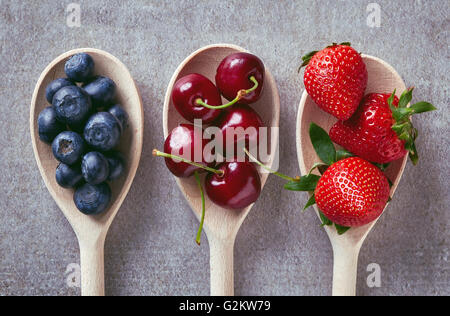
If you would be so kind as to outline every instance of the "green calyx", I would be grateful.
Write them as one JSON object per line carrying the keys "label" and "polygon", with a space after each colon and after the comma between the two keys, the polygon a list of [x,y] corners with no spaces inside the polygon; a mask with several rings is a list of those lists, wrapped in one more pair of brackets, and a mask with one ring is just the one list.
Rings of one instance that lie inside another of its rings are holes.
{"label": "green calyx", "polygon": [[[301,68],[307,66],[314,55],[320,51],[312,51],[302,57],[302,63],[298,70],[300,73]],[[326,48],[330,48],[338,45],[351,46],[351,43],[349,42],[345,42],[341,43],[331,43],[333,44],[326,47]]]}
{"label": "green calyx", "polygon": [[[317,168],[322,175],[328,167],[340,160],[354,156],[350,152],[343,150],[336,150],[331,139],[326,131],[314,123],[311,123],[309,132],[312,144],[317,154],[322,161],[319,163],[315,163],[307,175],[300,178],[300,180],[295,181],[291,181],[285,184],[284,189],[292,191],[298,191],[309,192],[311,196],[303,210],[303,211],[317,203],[316,202],[314,192],[320,180],[321,176],[311,173]],[[334,224],[339,235],[344,233],[351,228],[345,227],[336,224],[329,220],[323,213],[319,211],[319,214],[322,222],[322,226],[330,226]]]}
{"label": "green calyx", "polygon": [[334,223],[326,217],[323,213],[319,211],[319,215],[321,219],[322,223],[321,227],[329,226],[333,226],[333,223],[337,231],[338,235],[342,235],[350,229],[350,227],[347,227],[339,225],[335,223]]}
{"label": "green calyx", "polygon": [[329,48],[340,45],[343,46],[351,46],[351,43],[349,42],[335,43],[336,42],[332,43],[333,44],[326,47]]}
{"label": "green calyx", "polygon": [[399,100],[398,107],[393,105],[396,90],[392,93],[388,100],[388,104],[395,122],[392,128],[397,135],[399,139],[405,141],[405,149],[409,151],[409,156],[413,164],[416,165],[419,158],[415,144],[415,141],[418,136],[418,130],[413,125],[410,119],[411,115],[432,111],[437,110],[432,104],[422,101],[414,104],[409,107],[408,106],[412,99],[412,93],[415,88],[410,88],[403,92]]}
{"label": "green calyx", "polygon": [[299,66],[299,71],[304,67],[308,65],[312,57],[317,53],[319,52],[317,51],[312,51],[310,52],[304,56],[302,58],[302,63],[300,67]]}

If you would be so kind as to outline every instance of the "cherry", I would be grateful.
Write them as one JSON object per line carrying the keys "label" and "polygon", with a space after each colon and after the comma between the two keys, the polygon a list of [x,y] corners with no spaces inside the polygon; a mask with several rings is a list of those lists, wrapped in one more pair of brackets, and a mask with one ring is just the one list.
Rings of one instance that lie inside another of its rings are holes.
{"label": "cherry", "polygon": [[240,91],[254,87],[256,81],[258,86],[252,91],[243,95],[239,101],[240,103],[249,104],[256,102],[260,98],[263,86],[265,73],[265,67],[261,60],[256,56],[248,53],[241,52],[232,54],[223,59],[217,70],[215,78],[216,84],[222,95],[229,100],[233,100]]}
{"label": "cherry", "polygon": [[[197,129],[191,124],[181,124],[170,133],[165,142],[164,149],[164,153],[160,154],[165,158],[166,165],[173,174],[178,177],[189,177],[193,175],[195,171],[201,170],[203,167],[207,167],[214,164],[212,155],[205,156],[203,151],[208,141],[203,139],[202,130]],[[198,161],[195,156],[196,150],[201,157],[201,162],[198,162],[194,165],[174,159],[170,156],[173,155],[180,156],[186,160],[191,161]]]}
{"label": "cherry", "polygon": [[223,172],[222,175],[213,173],[207,174],[205,181],[205,190],[210,199],[216,204],[222,207],[230,209],[242,209],[254,203],[258,198],[261,192],[261,182],[259,174],[255,166],[249,162],[241,162],[233,161],[220,164],[217,169]]}
{"label": "cherry", "polygon": [[[226,146],[224,149],[225,153],[230,146],[232,145],[228,143],[232,137],[232,132],[234,135],[234,154],[236,155],[238,152],[237,144],[241,142],[245,144],[246,148],[258,146],[259,142],[259,128],[263,126],[262,120],[258,114],[253,109],[246,105],[238,104],[226,110],[218,120],[216,126],[221,130],[222,136],[222,140]],[[249,133],[239,133],[238,128],[242,128],[242,132],[246,131]]]}
{"label": "cherry", "polygon": [[220,94],[217,88],[209,79],[202,75],[194,73],[185,76],[181,78],[176,82],[172,91],[172,100],[174,105],[180,114],[187,120],[194,123],[194,119],[201,119],[206,124],[210,123],[216,119],[219,115],[221,111],[209,109],[195,102],[199,99],[213,106],[221,105],[222,102]]}
{"label": "cherry", "polygon": [[[199,228],[197,234],[196,241],[200,246],[201,233],[203,228],[206,212],[206,205],[203,187],[198,172],[199,168],[210,172],[205,179],[205,188],[208,195],[211,200],[218,205],[230,209],[242,209],[252,204],[259,198],[261,191],[261,180],[258,172],[255,166],[249,162],[240,162],[235,160],[221,164],[215,169],[206,166],[202,164],[196,163],[173,154],[166,153],[153,149],[153,155],[159,157],[163,157],[181,161],[182,163],[191,165],[197,169],[193,173],[201,194],[202,208],[202,214]],[[245,149],[243,150],[249,158],[269,172],[289,181],[300,181],[299,177],[293,178],[272,170],[261,163]]]}
{"label": "cherry", "polygon": [[[222,163],[217,169],[210,168],[175,155],[161,152],[155,149],[153,151],[154,156],[170,158],[192,165],[192,166],[204,169],[210,172],[205,179],[205,186],[208,191],[208,195],[213,202],[221,206],[231,209],[239,209],[244,208],[255,202],[259,197],[261,190],[261,182],[259,174],[254,165],[249,162],[240,162],[234,161]],[[203,228],[206,212],[206,205],[203,187],[197,169],[193,173],[201,194],[202,206],[202,214],[199,229],[197,233],[196,241],[200,246],[201,233]]]}

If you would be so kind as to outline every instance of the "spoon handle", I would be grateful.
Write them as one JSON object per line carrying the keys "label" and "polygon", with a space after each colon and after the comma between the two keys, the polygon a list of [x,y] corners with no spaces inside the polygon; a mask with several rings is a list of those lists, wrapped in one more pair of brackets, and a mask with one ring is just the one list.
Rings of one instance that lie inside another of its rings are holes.
{"label": "spoon handle", "polygon": [[81,274],[81,292],[82,296],[105,296],[104,277],[104,238],[101,238],[95,242],[79,242],[80,250]]}
{"label": "spoon handle", "polygon": [[361,247],[360,245],[351,246],[339,243],[333,243],[334,261],[333,284],[332,296],[356,296],[357,267],[359,254]]}
{"label": "spoon handle", "polygon": [[210,251],[210,262],[211,284],[211,296],[234,296],[234,239],[231,241],[227,240],[209,239]]}

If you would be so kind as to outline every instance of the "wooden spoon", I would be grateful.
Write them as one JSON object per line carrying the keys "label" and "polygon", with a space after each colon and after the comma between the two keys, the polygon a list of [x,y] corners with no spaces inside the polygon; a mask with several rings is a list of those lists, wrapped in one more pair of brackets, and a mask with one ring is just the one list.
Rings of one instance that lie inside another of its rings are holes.
{"label": "wooden spoon", "polygon": [[[327,226],[325,227],[332,244],[334,256],[333,296],[352,296],[356,295],[356,287],[357,265],[358,258],[361,247],[365,239],[376,223],[376,221],[365,226],[351,229],[341,236],[338,235],[335,228]],[[321,111],[305,90],[302,97],[299,108],[297,122],[297,151],[300,168],[302,174],[307,174],[314,163],[320,161],[312,146],[309,135],[309,128],[312,121],[328,131],[336,121],[334,117],[322,111]],[[363,59],[367,67],[368,73],[368,82],[366,93],[376,92],[381,93],[392,93],[396,88],[398,97],[406,88],[404,82],[394,68],[379,58],[363,55]],[[391,196],[392,197],[398,185],[406,165],[408,157],[394,162],[389,166],[385,172],[386,176],[392,181]],[[314,207],[318,211],[317,206]]]}
{"label": "wooden spoon", "polygon": [[[234,292],[234,282],[233,261],[234,243],[238,230],[252,207],[252,205],[239,211],[228,210],[215,205],[206,196],[206,214],[204,229],[207,235],[210,247],[211,285],[211,296],[232,296]],[[165,98],[163,120],[164,134],[166,138],[169,132],[181,123],[187,123],[176,111],[171,99],[172,88],[178,79],[188,74],[197,73],[204,75],[214,82],[216,70],[221,60],[232,53],[246,51],[242,47],[226,44],[218,44],[204,47],[194,52],[181,63],[173,75],[168,86]],[[265,79],[263,93],[259,101],[250,106],[258,112],[266,127],[279,127],[280,106],[278,90],[273,77],[266,67]],[[201,215],[201,196],[194,177],[187,179],[176,179],[181,190],[196,216],[200,219]],[[269,145],[270,159],[264,163],[271,167],[274,161],[278,143],[278,129],[274,129],[268,138],[276,141]],[[268,173],[264,173],[259,169],[263,187],[268,177]]]}
{"label": "wooden spoon", "polygon": [[[143,110],[142,101],[137,87],[130,73],[123,63],[115,57],[108,53],[100,50],[89,48],[81,48],[64,53],[51,62],[42,73],[36,85],[32,99],[30,113],[30,130],[35,157],[41,174],[50,193],[75,231],[80,247],[81,275],[81,292],[83,296],[104,296],[104,243],[109,228],[128,192],[135,176],[141,155],[143,140]],[[55,179],[55,170],[58,164],[52,153],[51,147],[40,140],[38,134],[37,119],[40,111],[49,105],[45,97],[45,88],[53,79],[65,77],[64,68],[65,61],[71,56],[81,52],[85,52],[91,55],[95,62],[95,73],[106,76],[114,80],[117,86],[116,101],[124,107],[129,116],[129,126],[124,132],[118,149],[122,152],[126,161],[126,167],[125,174],[119,179],[111,183],[112,197],[108,210],[98,216],[87,216],[78,211],[73,201],[73,190],[60,188]]]}

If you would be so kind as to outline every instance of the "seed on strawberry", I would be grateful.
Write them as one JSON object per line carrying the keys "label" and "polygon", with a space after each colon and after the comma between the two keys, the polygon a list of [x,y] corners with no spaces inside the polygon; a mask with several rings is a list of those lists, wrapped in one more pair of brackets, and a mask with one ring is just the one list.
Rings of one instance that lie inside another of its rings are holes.
{"label": "seed on strawberry", "polygon": [[412,98],[412,88],[403,93],[399,100],[394,94],[372,93],[365,96],[360,106],[354,115],[348,121],[339,121],[330,129],[330,136],[333,141],[359,157],[374,163],[384,164],[403,158],[409,151],[412,162],[416,164],[418,160],[418,155],[414,142],[417,137],[418,133],[410,121],[410,116],[414,114],[435,110],[434,106],[426,102],[419,102],[407,108]]}
{"label": "seed on strawberry", "polygon": [[341,120],[346,120],[352,116],[356,110],[364,94],[367,85],[368,77],[366,66],[362,59],[361,55],[347,43],[334,44],[318,52],[316,51],[310,53],[303,57],[303,63],[302,67],[306,66],[304,77],[304,84],[307,92],[319,107],[323,110]]}
{"label": "seed on strawberry", "polygon": [[362,226],[371,222],[378,218],[383,211],[389,198],[389,194],[390,190],[388,180],[380,170],[369,162],[357,157],[352,157],[340,161],[329,167],[318,182],[315,192],[315,200],[319,208],[327,218],[336,224],[343,226],[350,227]]}

